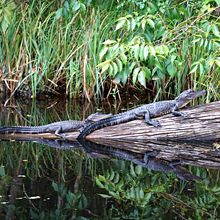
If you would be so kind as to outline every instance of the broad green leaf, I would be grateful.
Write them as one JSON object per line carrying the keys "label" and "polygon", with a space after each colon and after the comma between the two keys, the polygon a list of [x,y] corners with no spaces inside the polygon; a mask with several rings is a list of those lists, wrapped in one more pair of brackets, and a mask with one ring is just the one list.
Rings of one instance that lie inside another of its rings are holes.
{"label": "broad green leaf", "polygon": [[161,45],[161,49],[163,52],[163,54],[168,55],[169,53],[169,48],[165,45]]}
{"label": "broad green leaf", "polygon": [[144,59],[147,60],[149,51],[148,48],[147,44],[144,48]]}
{"label": "broad green leaf", "polygon": [[124,86],[126,84],[128,76],[127,71],[124,69],[121,73],[121,80]]}
{"label": "broad green leaf", "polygon": [[131,23],[127,18],[127,31],[130,31]]}
{"label": "broad green leaf", "polygon": [[127,57],[124,53],[120,53],[120,57],[123,63],[123,64],[127,64]]}
{"label": "broad green leaf", "polygon": [[143,61],[144,59],[144,45],[143,43],[140,47],[139,56],[140,56],[140,60]]}
{"label": "broad green leaf", "polygon": [[113,82],[116,84],[119,84],[121,80],[121,77],[119,73],[117,73],[114,78]]}
{"label": "broad green leaf", "polygon": [[151,192],[146,194],[145,195],[144,200],[146,204],[149,203],[152,193]]}
{"label": "broad green leaf", "polygon": [[199,73],[202,74],[204,73],[204,68],[202,63],[200,63],[199,66]]}
{"label": "broad green leaf", "polygon": [[194,65],[194,66],[190,71],[189,73],[192,74],[190,73],[195,73],[196,72],[198,68],[198,64]]}
{"label": "broad green leaf", "polygon": [[0,177],[6,176],[5,175],[5,167],[4,166],[0,166]]}
{"label": "broad green leaf", "polygon": [[212,27],[212,31],[215,36],[220,37],[220,35],[219,30],[217,25],[213,24]]}
{"label": "broad green leaf", "polygon": [[109,179],[111,182],[115,176],[115,173],[111,168],[110,173],[111,171]]}
{"label": "broad green leaf", "polygon": [[101,188],[105,188],[105,187],[97,177],[96,179],[96,185]]}
{"label": "broad green leaf", "polygon": [[110,39],[106,40],[106,41],[102,43],[105,45],[109,45],[117,43],[117,41],[113,40],[108,40]]}
{"label": "broad green leaf", "polygon": [[138,75],[138,80],[140,84],[146,88],[146,80],[144,72],[141,70]]}
{"label": "broad green leaf", "polygon": [[129,65],[128,63],[129,67],[128,70],[128,74],[132,73],[133,71],[134,66],[135,68],[136,62],[133,62]]}
{"label": "broad green leaf", "polygon": [[151,79],[151,73],[150,69],[145,66],[143,68],[142,66],[142,71],[143,71],[146,79],[149,80]]}
{"label": "broad green leaf", "polygon": [[140,175],[141,174],[143,170],[142,166],[138,165],[135,167],[135,170],[136,174]]}
{"label": "broad green leaf", "polygon": [[149,51],[152,56],[156,56],[156,52],[154,47],[153,46],[149,46]]}
{"label": "broad green leaf", "polygon": [[139,55],[140,49],[139,45],[135,45],[133,48],[134,54],[135,59],[138,60],[139,60]]}
{"label": "broad green leaf", "polygon": [[170,76],[173,77],[177,74],[177,69],[174,64],[170,63],[167,67],[167,70]]}
{"label": "broad green leaf", "polygon": [[220,66],[220,59],[216,59],[215,62],[216,63],[219,68]]}
{"label": "broad green leaf", "polygon": [[144,192],[142,188],[139,190],[139,195],[140,199],[143,199],[144,197]]}
{"label": "broad green leaf", "polygon": [[110,67],[110,62],[108,61],[104,62],[103,63],[103,64],[101,68],[101,73],[104,73],[107,69],[108,71],[109,65]]}
{"label": "broad green leaf", "polygon": [[108,47],[103,47],[105,48],[102,48],[99,54],[99,57],[101,61],[102,59],[107,52],[108,51]]}
{"label": "broad green leaf", "polygon": [[136,23],[134,18],[132,18],[131,21],[131,31],[133,31],[135,29]]}
{"label": "broad green leaf", "polygon": [[63,8],[59,8],[56,12],[55,17],[57,18],[55,19],[60,19],[62,16],[62,12]]}
{"label": "broad green leaf", "polygon": [[154,21],[148,18],[147,21],[148,24],[153,28],[155,28]]}
{"label": "broad green leaf", "polygon": [[120,175],[119,177],[119,173],[116,173],[114,180],[114,183],[118,183],[119,179]]}
{"label": "broad green leaf", "polygon": [[117,23],[115,31],[116,29],[116,31],[123,27],[126,22],[127,19],[125,18],[120,18]]}
{"label": "broad green leaf", "polygon": [[113,76],[113,70],[114,72],[113,67],[111,63],[108,70],[109,71],[109,75],[112,76]]}
{"label": "broad green leaf", "polygon": [[115,77],[118,72],[118,67],[116,63],[114,62],[112,62],[113,68],[113,73]]}
{"label": "broad green leaf", "polygon": [[120,59],[116,58],[116,62],[118,67],[119,72],[121,72],[123,68],[123,65]]}
{"label": "broad green leaf", "polygon": [[133,73],[132,77],[133,75],[132,80],[133,84],[135,84],[137,79],[138,74],[140,70],[140,68],[138,67],[134,69]]}
{"label": "broad green leaf", "polygon": [[141,23],[141,26],[143,30],[145,30],[147,21],[147,19],[143,19]]}
{"label": "broad green leaf", "polygon": [[134,169],[134,165],[132,164],[130,164],[130,173],[132,177],[136,177],[136,174]]}

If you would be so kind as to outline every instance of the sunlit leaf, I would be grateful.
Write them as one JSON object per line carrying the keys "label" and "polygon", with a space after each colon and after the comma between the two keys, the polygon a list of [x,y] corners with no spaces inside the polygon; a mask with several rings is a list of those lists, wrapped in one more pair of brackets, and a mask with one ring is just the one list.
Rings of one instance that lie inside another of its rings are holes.
{"label": "sunlit leaf", "polygon": [[133,31],[135,29],[136,23],[134,18],[131,19],[131,25],[130,23],[131,27],[131,31]]}
{"label": "sunlit leaf", "polygon": [[199,66],[199,73],[202,74],[204,73],[204,68],[202,63],[200,63]]}
{"label": "sunlit leaf", "polygon": [[56,16],[55,14],[56,19],[60,19],[62,16],[62,12],[63,8],[59,8],[56,12]]}
{"label": "sunlit leaf", "polygon": [[151,70],[145,66],[143,68],[142,66],[142,71],[143,71],[146,79],[149,80],[150,80],[151,76]]}
{"label": "sunlit leaf", "polygon": [[97,194],[103,198],[107,199],[112,198],[112,196],[104,194]]}
{"label": "sunlit leaf", "polygon": [[153,46],[149,46],[149,51],[152,56],[156,56],[156,52],[154,47]]}
{"label": "sunlit leaf", "polygon": [[144,72],[141,70],[138,75],[138,80],[140,84],[146,88],[146,80]]}
{"label": "sunlit leaf", "polygon": [[148,24],[153,28],[155,28],[154,21],[148,18],[147,21]]}
{"label": "sunlit leaf", "polygon": [[128,75],[126,70],[123,70],[121,74],[121,78],[123,85],[125,85],[127,81]]}
{"label": "sunlit leaf", "polygon": [[127,19],[125,18],[120,18],[118,21],[115,29],[116,31],[123,27],[126,22]]}
{"label": "sunlit leaf", "polygon": [[101,188],[106,188],[104,186],[98,178],[96,178],[95,182],[96,180],[96,185]]}
{"label": "sunlit leaf", "polygon": [[123,63],[123,64],[127,64],[127,57],[124,53],[120,53],[120,57]]}
{"label": "sunlit leaf", "polygon": [[113,70],[114,72],[113,67],[111,64],[110,64],[108,71],[110,76],[113,76]]}
{"label": "sunlit leaf", "polygon": [[139,45],[135,45],[133,48],[134,54],[135,59],[138,60],[139,60],[139,53],[140,49]]}
{"label": "sunlit leaf", "polygon": [[134,69],[133,73],[132,77],[133,75],[132,80],[133,84],[135,84],[137,79],[138,74],[140,70],[140,68],[138,67]]}
{"label": "sunlit leaf", "polygon": [[143,56],[144,54],[144,59],[147,60],[148,54],[149,52],[147,44],[144,48],[144,51],[143,54],[144,52]]}
{"label": "sunlit leaf", "polygon": [[217,25],[213,24],[212,27],[212,31],[215,36],[220,37],[220,33]]}
{"label": "sunlit leaf", "polygon": [[116,58],[116,62],[118,67],[119,72],[121,72],[123,68],[123,65],[120,59]]}
{"label": "sunlit leaf", "polygon": [[195,73],[196,72],[198,68],[198,64],[194,65],[194,66],[190,71],[190,73]]}
{"label": "sunlit leaf", "polygon": [[103,42],[104,45],[109,45],[117,43],[117,41],[113,40],[109,40],[109,39]]}
{"label": "sunlit leaf", "polygon": [[140,60],[143,61],[144,59],[144,45],[143,43],[140,47],[140,53],[139,51]]}
{"label": "sunlit leaf", "polygon": [[108,51],[108,47],[104,47],[104,49],[103,47],[99,54],[99,57],[101,61],[102,59],[107,52]]}
{"label": "sunlit leaf", "polygon": [[118,72],[118,67],[116,63],[114,62],[112,62],[113,68],[113,73],[115,74],[113,74],[115,77]]}

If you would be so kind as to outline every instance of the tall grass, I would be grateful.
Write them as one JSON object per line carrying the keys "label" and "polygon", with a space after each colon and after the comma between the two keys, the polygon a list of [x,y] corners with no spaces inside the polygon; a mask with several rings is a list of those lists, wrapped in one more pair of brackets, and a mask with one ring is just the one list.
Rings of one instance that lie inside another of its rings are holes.
{"label": "tall grass", "polygon": [[[217,47],[219,39],[218,18],[211,16],[208,3],[196,4],[193,0],[191,4],[185,1],[178,3],[179,7],[171,2],[150,1],[146,2],[124,1],[120,3],[116,1],[96,1],[89,3],[78,2],[73,7],[70,0],[61,2],[56,0],[50,1],[40,1],[33,0],[29,4],[23,3],[17,5],[17,9],[12,9],[14,15],[6,29],[1,29],[0,42],[0,57],[2,77],[12,95],[23,85],[29,85],[32,91],[32,96],[37,97],[37,91],[56,91],[71,98],[81,95],[87,99],[101,97],[108,88],[117,92],[118,84],[123,86],[132,84],[143,91],[144,87],[162,94],[165,90],[169,94],[175,94],[189,87],[204,88],[208,89],[209,98],[219,98],[218,88],[219,74],[219,53]],[[141,53],[143,45],[149,47],[149,56],[143,57]],[[109,39],[115,41],[115,45],[102,43]],[[205,64],[208,59],[209,66]],[[177,57],[172,60],[173,55]],[[121,59],[122,54],[125,60]]]}

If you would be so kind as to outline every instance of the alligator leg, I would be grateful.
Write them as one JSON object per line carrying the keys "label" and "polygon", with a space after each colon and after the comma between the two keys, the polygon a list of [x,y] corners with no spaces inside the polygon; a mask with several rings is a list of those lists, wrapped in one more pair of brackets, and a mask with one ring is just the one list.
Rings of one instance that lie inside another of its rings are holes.
{"label": "alligator leg", "polygon": [[184,113],[178,111],[180,110],[175,106],[172,111],[172,114],[177,117],[181,116],[185,117],[188,116]]}
{"label": "alligator leg", "polygon": [[55,132],[56,137],[57,136],[65,139],[66,137],[67,136],[63,133],[62,132],[62,128],[60,125],[60,128],[59,126]]}
{"label": "alligator leg", "polygon": [[148,164],[148,163],[150,159],[148,158],[153,157],[155,158],[159,153],[159,151],[152,151],[150,152],[145,152],[144,157],[144,163],[147,164]]}
{"label": "alligator leg", "polygon": [[150,119],[150,115],[149,111],[146,111],[144,114],[144,118],[146,123],[149,125],[151,125],[155,127],[161,127],[160,123],[158,123],[160,122],[156,120],[152,120]]}

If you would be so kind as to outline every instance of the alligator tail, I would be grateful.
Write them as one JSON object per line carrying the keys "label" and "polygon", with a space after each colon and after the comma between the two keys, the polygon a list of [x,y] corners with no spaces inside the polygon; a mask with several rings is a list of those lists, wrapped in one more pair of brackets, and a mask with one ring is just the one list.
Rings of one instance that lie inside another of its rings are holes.
{"label": "alligator tail", "polygon": [[123,115],[123,114],[121,115],[113,116],[109,118],[98,120],[100,121],[94,122],[86,126],[82,131],[77,138],[78,140],[82,140],[83,139],[88,135],[94,131],[108,126],[111,126],[123,123],[136,119],[136,118],[135,114],[127,115]]}
{"label": "alligator tail", "polygon": [[29,134],[34,133],[32,134],[37,133],[41,133],[41,131],[40,126],[36,127],[20,126],[22,127],[17,126],[13,126],[11,127],[1,127],[0,130],[0,134],[15,133],[27,133]]}

